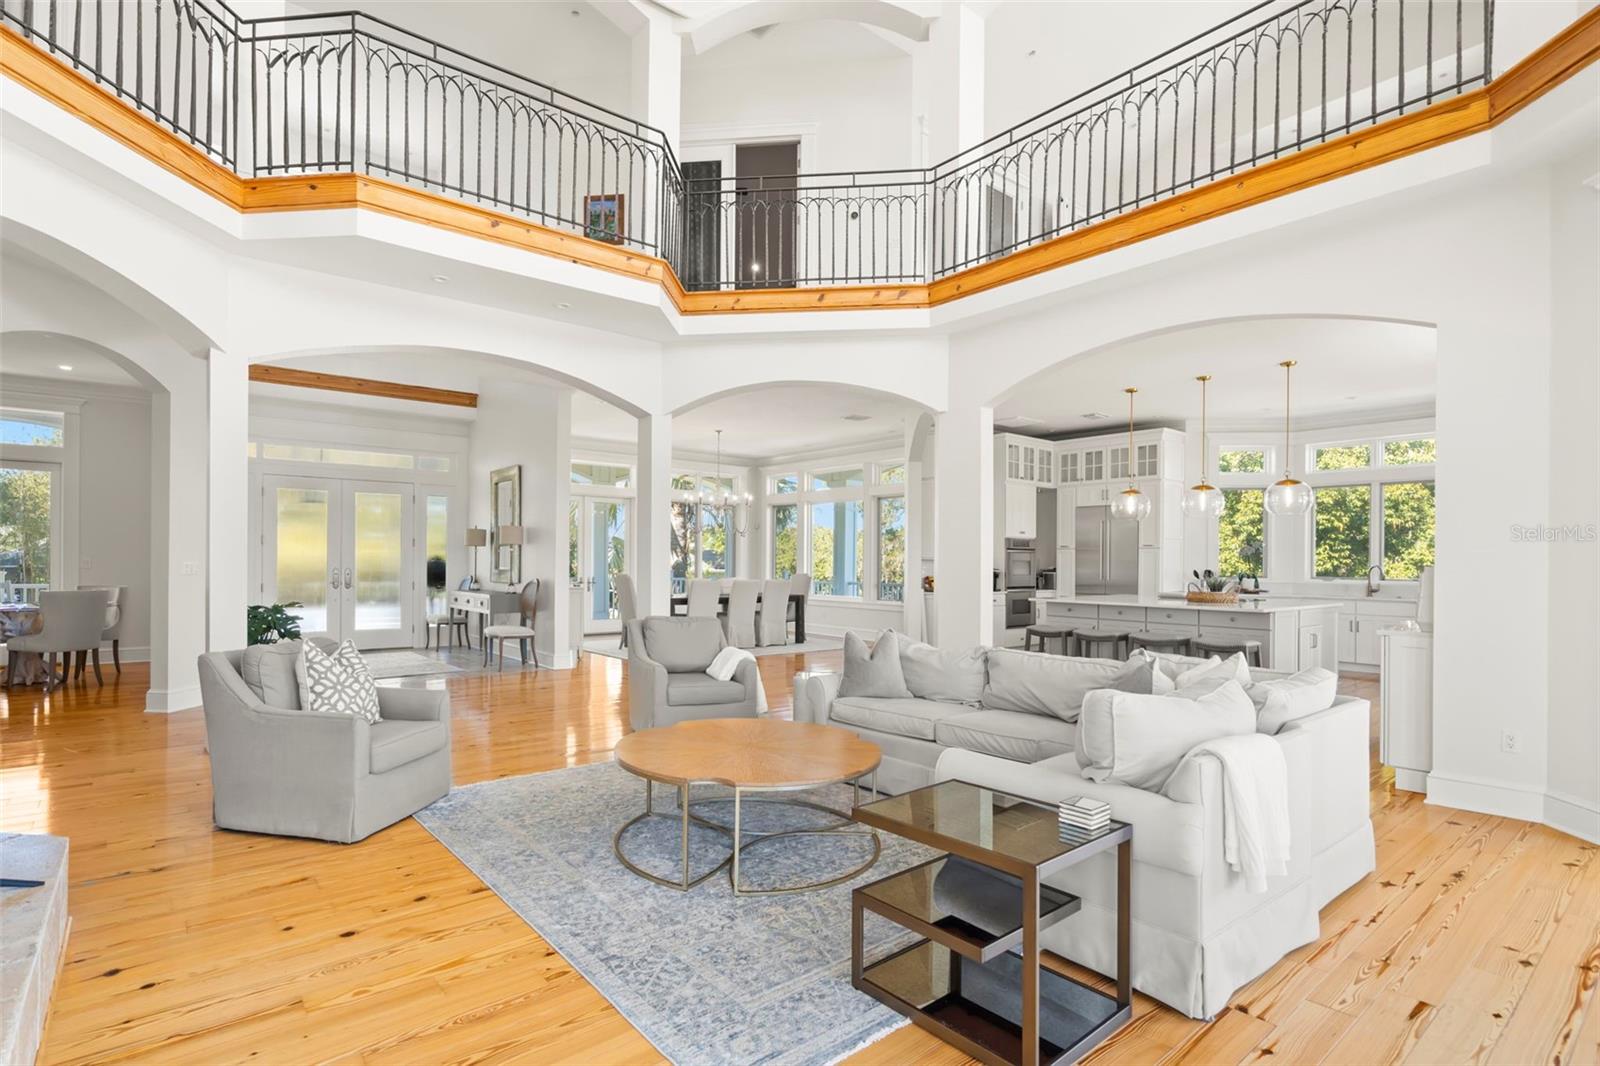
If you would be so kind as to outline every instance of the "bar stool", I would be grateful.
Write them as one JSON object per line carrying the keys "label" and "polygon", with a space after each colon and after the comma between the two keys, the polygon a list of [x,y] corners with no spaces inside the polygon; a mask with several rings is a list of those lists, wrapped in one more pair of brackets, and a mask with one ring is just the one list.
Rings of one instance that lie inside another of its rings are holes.
{"label": "bar stool", "polygon": [[[1129,636],[1126,632],[1100,629],[1078,629],[1075,634],[1080,655],[1084,657],[1122,659],[1127,657],[1123,649]],[[1110,646],[1110,656],[1096,655],[1097,649],[1106,645]]]}
{"label": "bar stool", "polygon": [[1212,637],[1208,638],[1196,638],[1189,643],[1194,654],[1203,657],[1213,654],[1228,655],[1243,653],[1248,664],[1258,667],[1262,665],[1260,641],[1246,638]]}
{"label": "bar stool", "polygon": [[1047,644],[1050,639],[1059,639],[1061,643],[1061,655],[1065,656],[1070,654],[1070,645],[1075,631],[1074,627],[1058,623],[1038,623],[1026,627],[1024,638],[1024,651],[1032,651],[1034,638],[1038,638],[1039,650],[1042,654],[1048,650]]}
{"label": "bar stool", "polygon": [[1180,655],[1190,655],[1191,638],[1167,634],[1143,633],[1132,633],[1128,637],[1129,654],[1136,649],[1143,649],[1153,652],[1162,652]]}

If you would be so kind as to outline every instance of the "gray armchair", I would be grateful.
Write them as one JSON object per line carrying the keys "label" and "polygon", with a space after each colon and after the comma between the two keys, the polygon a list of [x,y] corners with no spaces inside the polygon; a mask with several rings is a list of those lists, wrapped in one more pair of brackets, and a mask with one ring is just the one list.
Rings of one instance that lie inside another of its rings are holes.
{"label": "gray armchair", "polygon": [[719,681],[706,674],[705,670],[727,643],[719,620],[714,617],[652,617],[629,622],[627,671],[630,700],[630,725],[637,731],[694,719],[759,716],[761,685],[757,663],[751,659],[740,663],[731,680]]}
{"label": "gray armchair", "polygon": [[[448,694],[442,690],[379,687],[380,722],[370,724],[357,716],[303,712],[293,677],[293,654],[286,646],[278,654],[261,656],[239,651],[201,654],[198,661],[211,765],[214,819],[219,828],[349,843],[362,839],[447,795],[452,781]],[[279,706],[269,706],[263,693]]]}

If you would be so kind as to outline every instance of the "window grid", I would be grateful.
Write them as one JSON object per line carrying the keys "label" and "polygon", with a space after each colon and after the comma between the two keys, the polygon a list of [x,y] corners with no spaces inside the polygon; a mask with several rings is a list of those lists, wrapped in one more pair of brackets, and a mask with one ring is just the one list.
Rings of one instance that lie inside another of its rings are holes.
{"label": "window grid", "polygon": [[767,576],[786,579],[799,570],[811,574],[811,596],[872,602],[901,602],[904,595],[906,461],[898,458],[858,463],[848,463],[769,475]]}

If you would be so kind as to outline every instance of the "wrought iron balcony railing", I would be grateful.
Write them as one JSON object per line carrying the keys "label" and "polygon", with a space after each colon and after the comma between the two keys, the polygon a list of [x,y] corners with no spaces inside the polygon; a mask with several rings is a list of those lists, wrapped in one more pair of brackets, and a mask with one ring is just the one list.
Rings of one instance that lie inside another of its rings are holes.
{"label": "wrought iron balcony railing", "polygon": [[221,0],[0,0],[0,17],[23,35],[242,177],[350,172],[386,178],[661,257],[689,291],[873,284],[922,285],[1474,88],[1490,81],[1494,0],[1270,0],[932,167],[902,171],[685,179],[665,136],[651,126],[358,12],[244,20]]}

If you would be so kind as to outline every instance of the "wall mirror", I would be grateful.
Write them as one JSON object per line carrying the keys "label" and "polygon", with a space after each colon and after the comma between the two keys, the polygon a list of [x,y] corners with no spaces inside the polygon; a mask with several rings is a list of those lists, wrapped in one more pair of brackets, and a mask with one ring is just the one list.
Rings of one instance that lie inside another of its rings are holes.
{"label": "wall mirror", "polygon": [[504,585],[514,585],[520,582],[521,543],[503,543],[499,535],[499,528],[505,526],[521,526],[520,466],[514,465],[493,470],[490,475],[490,497],[492,514],[489,531],[491,542],[491,581]]}

